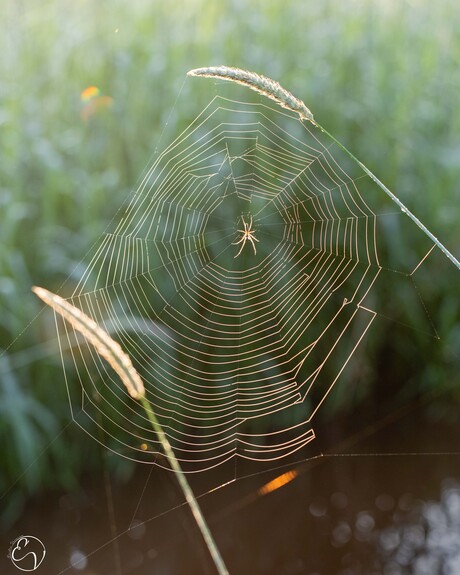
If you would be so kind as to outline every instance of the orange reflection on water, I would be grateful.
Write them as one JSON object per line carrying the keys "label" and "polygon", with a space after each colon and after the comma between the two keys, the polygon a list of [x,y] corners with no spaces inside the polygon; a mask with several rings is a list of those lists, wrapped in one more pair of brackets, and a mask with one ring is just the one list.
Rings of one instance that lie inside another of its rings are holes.
{"label": "orange reflection on water", "polygon": [[259,489],[258,494],[261,495],[265,495],[276,490],[277,489],[289,483],[298,476],[298,473],[295,469],[290,471],[286,472],[267,483]]}

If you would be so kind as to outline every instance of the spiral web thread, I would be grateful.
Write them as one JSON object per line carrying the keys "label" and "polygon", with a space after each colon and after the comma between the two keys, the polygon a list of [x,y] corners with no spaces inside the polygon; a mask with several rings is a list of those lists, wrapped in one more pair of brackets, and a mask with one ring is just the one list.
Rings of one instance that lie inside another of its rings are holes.
{"label": "spiral web thread", "polygon": [[[112,232],[104,235],[69,302],[87,313],[127,351],[144,382],[146,394],[185,472],[203,471],[236,459],[269,463],[302,453],[315,436],[311,421],[350,362],[375,319],[381,316],[376,288],[388,276],[395,290],[389,310],[390,318],[432,338],[438,337],[416,285],[435,247],[383,195],[376,184],[315,126],[302,124],[297,116],[263,103],[248,103],[218,95],[155,160]],[[147,420],[106,363],[64,323],[58,325],[66,374],[77,374],[79,392],[66,375],[74,419],[91,433],[95,425],[105,428],[108,448],[125,457],[170,468]],[[241,231],[252,218],[257,254],[248,241],[239,256]],[[392,251],[388,238],[397,237],[402,250]],[[417,249],[402,251],[417,236]]]}

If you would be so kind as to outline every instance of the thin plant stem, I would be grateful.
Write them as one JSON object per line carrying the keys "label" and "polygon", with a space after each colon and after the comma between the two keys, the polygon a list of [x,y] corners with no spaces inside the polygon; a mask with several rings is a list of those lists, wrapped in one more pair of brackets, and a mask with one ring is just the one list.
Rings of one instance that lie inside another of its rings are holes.
{"label": "thin plant stem", "polygon": [[170,464],[172,469],[176,473],[176,477],[203,537],[216,567],[219,575],[229,575],[228,571],[196,499],[171,445],[158,420],[149,401],[145,396],[145,389],[143,383],[128,354],[96,322],[80,310],[59,296],[43,288],[33,287],[32,291],[66,320],[93,345],[99,355],[107,361],[119,376],[131,396],[140,402]]}
{"label": "thin plant stem", "polygon": [[460,262],[455,257],[412,212],[405,206],[401,200],[388,189],[363,163],[353,155],[351,151],[342,144],[324,128],[316,122],[316,119],[311,122],[318,127],[321,131],[334,141],[352,160],[356,162],[365,173],[380,187],[401,210],[429,237],[440,250],[456,267],[460,269]]}
{"label": "thin plant stem", "polygon": [[167,437],[156,417],[150,403],[144,395],[139,400],[153,428],[157,435],[171,467],[176,473],[176,477],[203,537],[218,571],[219,575],[228,575],[228,571],[217,546],[207,524],[197,500],[181,467],[179,462],[176,457]]}

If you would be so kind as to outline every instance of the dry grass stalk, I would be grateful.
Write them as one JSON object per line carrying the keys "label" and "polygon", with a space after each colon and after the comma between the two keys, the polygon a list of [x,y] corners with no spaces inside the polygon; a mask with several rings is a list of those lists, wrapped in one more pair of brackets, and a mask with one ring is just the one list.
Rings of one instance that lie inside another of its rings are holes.
{"label": "dry grass stalk", "polygon": [[64,318],[92,344],[98,353],[106,360],[119,376],[131,396],[136,399],[139,399],[145,395],[145,391],[143,383],[139,375],[132,364],[130,357],[123,351],[120,345],[116,342],[101,328],[89,317],[80,310],[59,296],[43,288],[33,286],[32,290],[35,294]]}
{"label": "dry grass stalk", "polygon": [[228,575],[228,571],[192,490],[174,453],[173,449],[156,416],[150,403],[146,398],[143,382],[132,364],[130,357],[123,351],[120,345],[116,342],[88,316],[59,296],[43,288],[33,286],[32,291],[41,299],[63,317],[93,345],[98,353],[108,362],[119,376],[132,397],[139,400],[153,428],[157,435],[172,468],[176,473],[179,484],[190,507],[217,569],[219,575]]}
{"label": "dry grass stalk", "polygon": [[277,103],[282,107],[295,112],[299,115],[301,120],[308,120],[314,123],[313,115],[303,102],[281,86],[278,82],[259,74],[242,69],[224,66],[217,66],[213,67],[205,67],[192,70],[186,74],[190,76],[198,76],[216,78],[235,82],[243,85],[269,98]]}

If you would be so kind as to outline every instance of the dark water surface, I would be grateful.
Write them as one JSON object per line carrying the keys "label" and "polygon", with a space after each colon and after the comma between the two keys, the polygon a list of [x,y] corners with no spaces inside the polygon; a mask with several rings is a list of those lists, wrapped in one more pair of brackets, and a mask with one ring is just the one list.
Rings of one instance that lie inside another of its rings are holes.
{"label": "dark water surface", "polygon": [[[401,424],[348,443],[342,455],[330,448],[322,450],[324,455],[303,463],[241,478],[210,493],[209,487],[222,485],[227,478],[220,469],[191,479],[196,493],[205,493],[199,500],[231,575],[319,575],[386,574],[454,575],[460,573],[460,455],[441,454],[458,451],[459,428],[455,426],[428,428]],[[31,502],[21,518],[2,539],[1,573],[21,573],[7,558],[8,541],[25,534],[37,536],[46,546],[46,558],[36,572],[42,574],[79,573],[83,575],[133,574],[140,575],[212,574],[216,572],[192,516],[172,475],[155,467],[140,466],[129,484],[119,484],[108,476],[91,478],[77,493],[57,493],[39,501]],[[264,495],[259,490],[275,477],[294,470],[284,486]]]}

